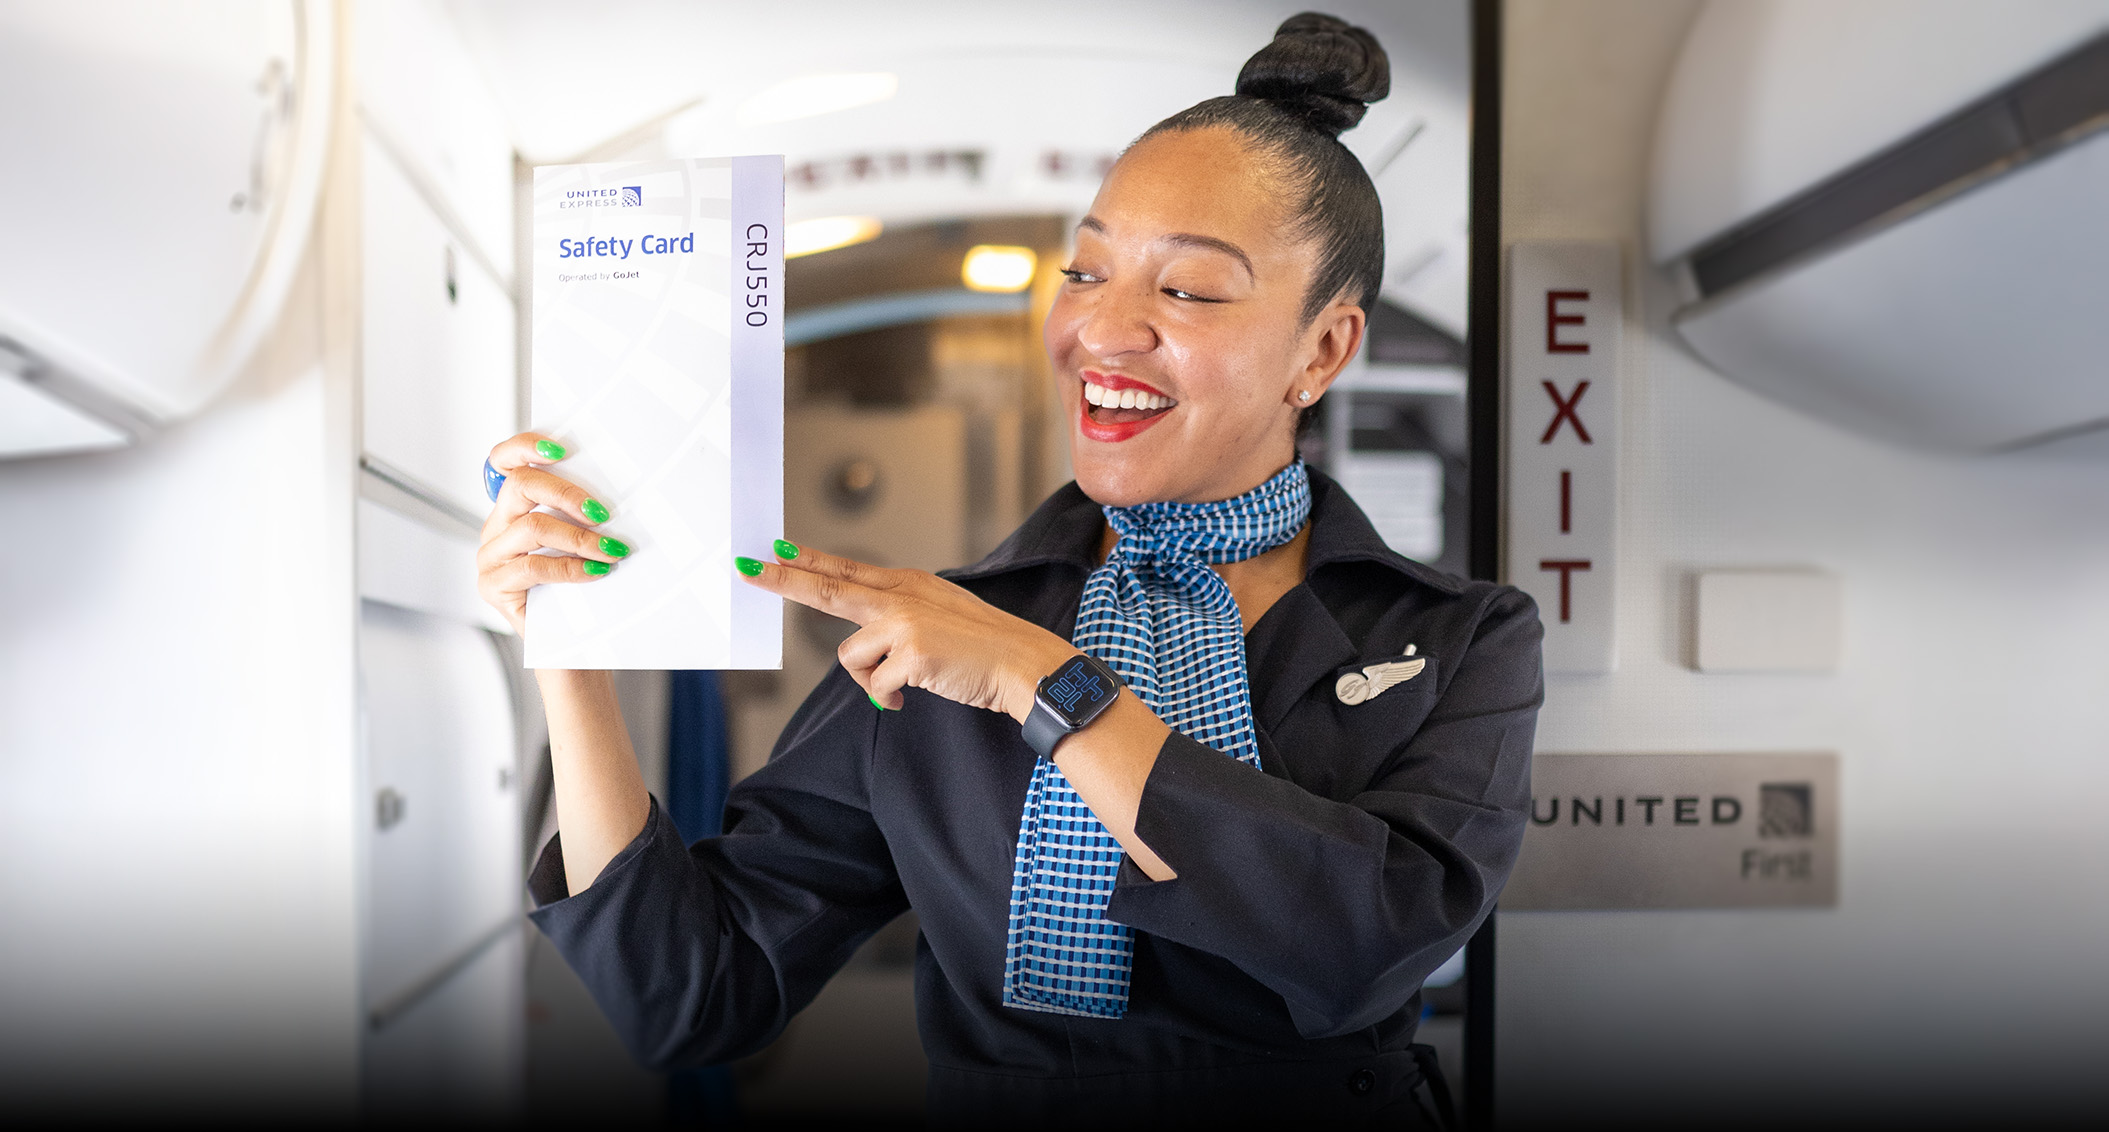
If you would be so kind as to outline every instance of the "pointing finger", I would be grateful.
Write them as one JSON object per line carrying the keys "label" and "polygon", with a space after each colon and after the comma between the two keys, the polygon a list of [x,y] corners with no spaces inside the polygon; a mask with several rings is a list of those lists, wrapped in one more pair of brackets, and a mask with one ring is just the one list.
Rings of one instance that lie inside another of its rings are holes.
{"label": "pointing finger", "polygon": [[864,625],[880,616],[900,599],[838,576],[818,573],[795,566],[763,563],[752,558],[735,558],[735,566],[750,583],[811,608]]}
{"label": "pointing finger", "polygon": [[784,539],[777,539],[774,545],[775,554],[781,562],[795,562],[796,568],[846,581],[874,590],[887,590],[897,588],[911,572],[890,569],[796,545]]}

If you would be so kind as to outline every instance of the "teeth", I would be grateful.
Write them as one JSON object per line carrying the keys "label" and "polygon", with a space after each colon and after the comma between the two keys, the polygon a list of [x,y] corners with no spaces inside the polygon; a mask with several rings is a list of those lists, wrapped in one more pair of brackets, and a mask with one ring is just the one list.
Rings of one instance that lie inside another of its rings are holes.
{"label": "teeth", "polygon": [[1117,391],[1085,381],[1083,395],[1087,403],[1096,406],[1115,408],[1138,408],[1148,410],[1169,408],[1175,403],[1168,397],[1132,388]]}

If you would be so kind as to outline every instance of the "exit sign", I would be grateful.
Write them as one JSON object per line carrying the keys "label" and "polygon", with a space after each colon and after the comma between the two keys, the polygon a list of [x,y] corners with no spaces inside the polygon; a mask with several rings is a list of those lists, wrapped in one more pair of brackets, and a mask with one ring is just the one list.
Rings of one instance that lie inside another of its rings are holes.
{"label": "exit sign", "polygon": [[1545,628],[1544,657],[1548,673],[1603,674],[1615,668],[1616,520],[1622,293],[1621,251],[1617,243],[1594,241],[1530,241],[1509,247],[1506,371],[1506,512],[1504,571],[1507,581],[1533,595]]}

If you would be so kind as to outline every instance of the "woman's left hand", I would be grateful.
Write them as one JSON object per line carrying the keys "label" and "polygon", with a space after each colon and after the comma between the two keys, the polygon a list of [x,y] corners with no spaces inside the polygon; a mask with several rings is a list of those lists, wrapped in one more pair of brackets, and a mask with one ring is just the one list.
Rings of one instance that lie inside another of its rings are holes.
{"label": "woman's left hand", "polygon": [[1005,713],[1022,723],[1030,711],[1038,681],[1078,652],[1071,643],[1035,624],[996,609],[964,589],[927,571],[884,568],[782,543],[775,563],[739,562],[750,583],[817,610],[852,621],[861,627],[838,647],[838,660],[875,703],[896,711],[904,704],[901,689],[914,686],[959,703]]}

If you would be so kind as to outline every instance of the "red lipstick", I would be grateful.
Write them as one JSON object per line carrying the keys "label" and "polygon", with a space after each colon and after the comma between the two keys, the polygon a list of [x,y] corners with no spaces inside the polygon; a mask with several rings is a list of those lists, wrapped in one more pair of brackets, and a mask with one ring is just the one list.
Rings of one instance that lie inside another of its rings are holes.
{"label": "red lipstick", "polygon": [[1134,389],[1158,396],[1168,396],[1161,391],[1147,384],[1123,375],[1102,373],[1088,370],[1080,374],[1082,381],[1116,391]]}
{"label": "red lipstick", "polygon": [[[1078,403],[1078,429],[1086,439],[1115,444],[1130,439],[1151,427],[1176,407],[1176,402],[1170,407],[1148,410],[1095,407],[1080,392]],[[1130,389],[1171,400],[1167,395],[1147,384],[1122,375],[1083,371],[1080,375],[1082,382],[1117,392]],[[1100,416],[1094,416],[1094,408],[1099,410]]]}

